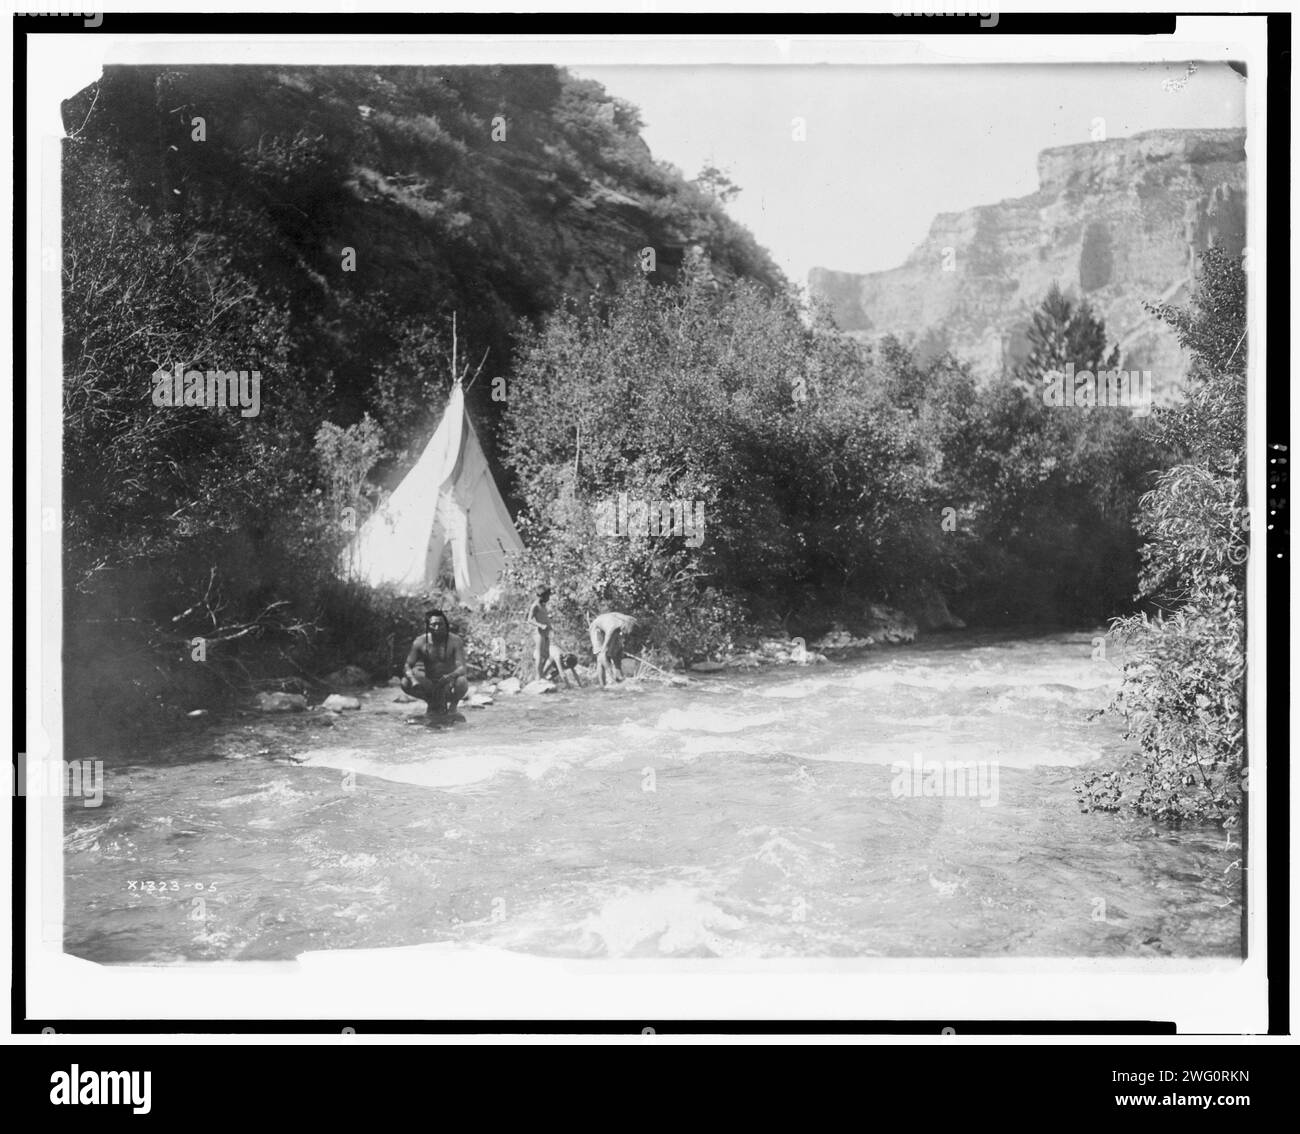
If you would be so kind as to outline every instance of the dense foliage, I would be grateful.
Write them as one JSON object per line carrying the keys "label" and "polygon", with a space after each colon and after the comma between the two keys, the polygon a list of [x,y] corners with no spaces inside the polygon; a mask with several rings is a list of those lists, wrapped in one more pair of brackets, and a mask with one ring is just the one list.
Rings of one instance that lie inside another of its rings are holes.
{"label": "dense foliage", "polygon": [[[220,667],[192,664],[208,655],[234,657],[240,645],[269,632],[286,644],[302,637],[301,595],[322,579],[320,557],[314,554],[319,517],[312,505],[314,471],[307,427],[316,413],[310,390],[286,382],[286,318],[222,253],[218,243],[201,235],[181,236],[173,220],[131,204],[121,172],[94,147],[71,143],[64,178],[64,225],[63,554],[64,606],[71,655],[77,658],[76,704],[70,704],[69,728],[96,730],[115,721],[134,722],[161,698],[209,695],[238,676]],[[177,366],[234,370],[261,375],[256,415],[184,405],[155,406],[153,372]]]}
{"label": "dense foliage", "polygon": [[1133,766],[1089,776],[1080,788],[1084,806],[1113,811],[1126,806],[1161,820],[1216,820],[1231,825],[1239,821],[1246,786],[1244,676],[1246,562],[1249,550],[1245,474],[1246,281],[1241,265],[1215,247],[1204,253],[1196,289],[1188,308],[1159,307],[1152,309],[1174,327],[1194,358],[1189,395],[1183,403],[1159,414],[1156,424],[1161,440],[1177,457],[1143,498],[1137,522],[1143,538],[1141,590],[1159,605],[1154,614],[1143,612],[1118,620],[1114,631],[1127,648],[1123,705],[1142,753]]}
{"label": "dense foliage", "polygon": [[[364,412],[404,414],[411,433],[429,432],[426,375],[410,367],[434,327],[441,354],[452,312],[459,312],[461,338],[488,352],[488,374],[500,373],[508,361],[516,321],[541,318],[568,294],[581,295],[622,278],[644,247],[656,252],[656,279],[672,281],[690,248],[705,248],[721,274],[779,285],[780,273],[748,232],[728,217],[711,184],[698,185],[650,155],[636,108],[607,94],[601,85],[550,66],[468,67],[109,66],[96,84],[64,104],[64,122],[78,140],[73,155],[101,151],[130,174],[121,187],[153,217],[167,217],[181,242],[202,235],[232,271],[256,283],[258,300],[289,315],[286,347],[290,364],[328,416],[350,423]],[[470,408],[489,410],[481,384]]]}
{"label": "dense foliage", "polygon": [[[606,605],[643,614],[664,627],[664,644],[689,657],[751,623],[781,622],[810,634],[836,621],[854,624],[870,600],[909,606],[934,589],[955,598],[960,613],[982,622],[1096,622],[1127,608],[1136,577],[1136,545],[1130,518],[1154,452],[1126,409],[1064,410],[1045,405],[1038,391],[1003,385],[980,389],[964,365],[947,355],[923,367],[895,340],[868,354],[815,317],[809,321],[789,297],[750,285],[722,286],[701,260],[675,288],[655,288],[635,278],[615,294],[563,308],[525,339],[514,366],[504,438],[504,460],[514,475],[532,551],[520,576],[552,579],[573,628]],[[631,501],[688,501],[707,518],[698,547],[682,535],[638,538],[600,533],[599,516],[625,496]]]}

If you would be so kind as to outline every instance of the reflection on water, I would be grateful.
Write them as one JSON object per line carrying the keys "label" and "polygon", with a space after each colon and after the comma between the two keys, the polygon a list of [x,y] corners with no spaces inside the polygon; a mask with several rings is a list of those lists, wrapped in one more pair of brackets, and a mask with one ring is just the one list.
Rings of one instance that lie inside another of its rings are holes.
{"label": "reflection on water", "polygon": [[[1125,747],[1115,719],[1095,716],[1117,685],[1115,666],[1092,658],[1091,634],[1022,639],[961,635],[881,652],[853,663],[701,677],[685,688],[624,686],[505,698],[450,727],[428,728],[389,688],[372,691],[361,710],[328,727],[318,713],[292,720],[252,717],[179,739],[144,764],[105,755],[107,787],[101,808],[66,805],[65,947],[73,954],[105,962],[291,958],[305,951],[452,942],[566,957],[1238,956],[1241,930],[1241,856],[1216,829],[1157,831],[1147,822],[1079,812],[1071,789],[1078,764],[1112,758]],[[909,765],[918,754],[927,760],[992,762],[998,770],[996,807],[973,798],[898,794],[893,764]]]}

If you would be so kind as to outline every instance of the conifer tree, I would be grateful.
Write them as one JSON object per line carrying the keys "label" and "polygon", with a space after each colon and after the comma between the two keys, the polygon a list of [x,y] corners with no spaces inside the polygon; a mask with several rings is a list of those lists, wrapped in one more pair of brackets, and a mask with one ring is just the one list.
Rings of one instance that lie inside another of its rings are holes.
{"label": "conifer tree", "polygon": [[1118,345],[1107,352],[1107,336],[1104,322],[1094,316],[1089,304],[1085,301],[1076,306],[1064,293],[1057,282],[1053,284],[1041,305],[1034,313],[1028,334],[1030,354],[1017,370],[1017,377],[1037,388],[1043,376],[1052,371],[1065,371],[1068,364],[1072,364],[1074,372],[1108,370],[1118,366],[1119,356]]}

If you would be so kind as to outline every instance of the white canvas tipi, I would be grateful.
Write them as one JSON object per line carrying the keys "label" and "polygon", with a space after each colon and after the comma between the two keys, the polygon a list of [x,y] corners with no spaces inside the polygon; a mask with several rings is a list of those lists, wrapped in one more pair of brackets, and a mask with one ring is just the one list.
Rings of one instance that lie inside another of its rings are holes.
{"label": "white canvas tipi", "polygon": [[419,459],[380,508],[366,520],[343,556],[343,572],[375,586],[389,585],[404,593],[425,593],[436,585],[445,547],[450,547],[457,595],[464,602],[478,598],[498,581],[507,556],[524,548],[490,471],[489,466],[465,407],[461,382],[456,380],[440,424]]}

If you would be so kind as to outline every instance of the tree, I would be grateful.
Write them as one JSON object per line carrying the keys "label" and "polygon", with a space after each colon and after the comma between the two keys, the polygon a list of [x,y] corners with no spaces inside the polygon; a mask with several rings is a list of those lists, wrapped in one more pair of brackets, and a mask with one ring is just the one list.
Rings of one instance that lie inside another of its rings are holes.
{"label": "tree", "polygon": [[344,428],[327,421],[320,426],[315,437],[315,449],[324,480],[330,487],[332,504],[336,514],[342,515],[344,509],[353,508],[353,520],[360,522],[359,510],[364,506],[363,490],[367,474],[385,454],[381,430],[367,413],[360,422]]}
{"label": "tree", "polygon": [[1176,453],[1176,461],[1142,499],[1136,525],[1143,537],[1141,592],[1160,607],[1154,617],[1144,613],[1115,621],[1115,632],[1129,651],[1121,700],[1141,752],[1121,770],[1087,777],[1079,788],[1084,807],[1115,810],[1125,805],[1164,821],[1215,820],[1229,826],[1237,824],[1245,799],[1244,688],[1245,577],[1249,549],[1245,489],[1245,390],[1246,280],[1241,265],[1216,247],[1206,250],[1189,307],[1152,307],[1173,328],[1194,359],[1189,396],[1180,406],[1157,414],[1158,439]]}
{"label": "tree", "polygon": [[727,173],[710,162],[705,164],[693,183],[720,203],[727,204],[741,193],[741,189],[730,178]]}
{"label": "tree", "polygon": [[938,426],[943,469],[941,499],[962,513],[963,555],[948,571],[960,578],[965,592],[965,616],[974,622],[1041,621],[1090,626],[1130,610],[1139,568],[1137,537],[1130,521],[1152,465],[1159,463],[1146,428],[1124,408],[1049,407],[1043,400],[1043,377],[1052,372],[1110,369],[1118,363],[1118,349],[1108,349],[1106,326],[1085,304],[1077,306],[1054,284],[1033,316],[1030,355],[1017,371],[1018,382],[996,383],[969,395],[957,384],[945,396],[941,376],[952,362],[926,373],[918,367],[891,366],[903,378],[890,384],[894,400],[930,418],[941,400],[949,408]]}
{"label": "tree", "polygon": [[1119,359],[1118,345],[1108,352],[1104,322],[1095,318],[1087,301],[1077,306],[1064,294],[1058,284],[1053,283],[1038,310],[1034,312],[1027,335],[1030,346],[1030,354],[1017,370],[1017,377],[1030,384],[1035,393],[1040,390],[1043,377],[1051,371],[1065,372],[1067,365],[1072,365],[1074,372],[1108,370],[1117,367]]}
{"label": "tree", "polygon": [[[84,591],[98,586],[96,576],[138,566],[161,568],[171,555],[209,535],[240,529],[282,489],[288,489],[285,437],[294,437],[295,391],[277,380],[284,371],[284,324],[278,312],[263,303],[254,284],[224,263],[214,242],[202,236],[182,237],[169,217],[158,218],[131,204],[121,172],[94,144],[71,141],[65,162],[63,298],[64,320],[64,472],[65,544],[70,585]],[[257,418],[189,406],[159,408],[151,403],[152,373],[178,365],[261,370],[268,386]]]}

